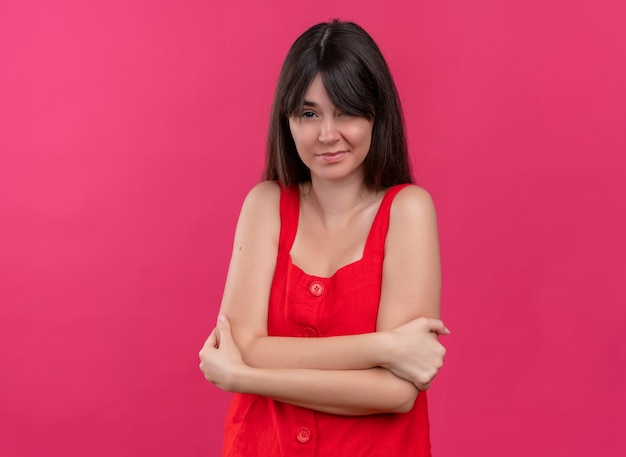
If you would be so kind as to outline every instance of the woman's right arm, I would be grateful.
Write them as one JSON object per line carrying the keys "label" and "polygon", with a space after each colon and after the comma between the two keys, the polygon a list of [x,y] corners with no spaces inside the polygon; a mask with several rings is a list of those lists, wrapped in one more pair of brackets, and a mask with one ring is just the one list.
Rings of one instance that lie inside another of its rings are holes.
{"label": "woman's right arm", "polygon": [[384,365],[393,371],[394,364],[409,357],[417,360],[421,358],[420,351],[431,351],[431,331],[445,333],[443,322],[433,319],[417,319],[393,331],[323,338],[271,337],[267,335],[268,306],[271,286],[276,266],[280,229],[280,191],[278,185],[272,182],[262,182],[253,188],[245,199],[236,229],[232,255],[219,314],[228,315],[231,325],[233,339],[241,351],[244,362],[250,366],[260,368],[298,368],[335,370],[366,369]]}

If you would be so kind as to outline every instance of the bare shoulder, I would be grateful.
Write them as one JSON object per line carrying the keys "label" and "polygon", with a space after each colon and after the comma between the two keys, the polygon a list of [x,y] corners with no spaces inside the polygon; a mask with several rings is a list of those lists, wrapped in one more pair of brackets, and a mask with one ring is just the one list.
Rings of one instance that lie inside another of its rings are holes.
{"label": "bare shoulder", "polygon": [[280,194],[280,189],[277,183],[270,181],[264,181],[255,185],[248,193],[244,201],[242,208],[242,216],[250,216],[258,222],[272,220],[279,216]]}
{"label": "bare shoulder", "polygon": [[261,251],[265,248],[277,245],[280,232],[280,189],[276,183],[269,181],[264,181],[253,187],[244,200],[235,232],[235,247],[238,251],[245,247],[246,251]]}
{"label": "bare shoulder", "polygon": [[431,224],[436,223],[436,216],[435,207],[431,195],[424,189],[416,185],[411,185],[402,189],[395,197],[391,207],[390,216],[390,230],[396,228],[400,229],[403,228],[408,229]]}
{"label": "bare shoulder", "polygon": [[248,193],[245,200],[244,205],[258,206],[262,206],[266,209],[270,207],[279,205],[280,195],[280,189],[278,184],[272,181],[264,181],[255,185]]}

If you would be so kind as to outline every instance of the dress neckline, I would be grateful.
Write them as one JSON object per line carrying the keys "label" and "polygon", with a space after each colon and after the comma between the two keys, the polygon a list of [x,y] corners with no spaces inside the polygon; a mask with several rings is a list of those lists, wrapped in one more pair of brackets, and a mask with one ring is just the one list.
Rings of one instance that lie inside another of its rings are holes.
{"label": "dress neckline", "polygon": [[297,197],[296,201],[297,203],[296,210],[294,216],[295,223],[293,229],[293,234],[287,253],[289,264],[304,275],[311,278],[329,280],[333,279],[337,275],[350,268],[358,265],[363,262],[368,255],[368,249],[371,244],[375,227],[379,224],[383,208],[389,196],[391,195],[389,191],[395,186],[386,189],[384,194],[381,199],[369,229],[365,244],[360,258],[356,260],[343,265],[335,270],[331,276],[320,276],[307,273],[304,269],[294,263],[291,254],[291,250],[295,241],[299,225],[300,209],[300,187],[296,184],[294,191]]}

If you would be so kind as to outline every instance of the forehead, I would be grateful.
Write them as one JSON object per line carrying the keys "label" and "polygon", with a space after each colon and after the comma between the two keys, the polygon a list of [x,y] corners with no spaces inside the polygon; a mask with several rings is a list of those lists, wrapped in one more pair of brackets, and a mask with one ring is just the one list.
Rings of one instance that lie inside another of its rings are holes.
{"label": "forehead", "polygon": [[306,92],[304,96],[304,104],[307,105],[315,104],[318,105],[330,105],[334,106],[330,99],[327,91],[324,85],[321,75],[317,74],[311,83]]}

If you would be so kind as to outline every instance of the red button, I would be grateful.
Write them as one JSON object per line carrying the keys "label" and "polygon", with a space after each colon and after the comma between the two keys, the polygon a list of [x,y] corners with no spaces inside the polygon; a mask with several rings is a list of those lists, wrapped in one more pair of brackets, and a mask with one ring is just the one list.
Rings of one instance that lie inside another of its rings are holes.
{"label": "red button", "polygon": [[298,441],[301,443],[306,443],[309,441],[311,437],[311,433],[309,429],[304,427],[299,429],[298,430],[296,436]]}
{"label": "red button", "polygon": [[303,329],[303,336],[309,338],[316,337],[317,335],[317,333],[315,329],[308,327],[307,327]]}
{"label": "red button", "polygon": [[321,282],[317,281],[315,281],[310,284],[309,290],[311,294],[317,297],[321,296],[324,292],[324,286]]}

